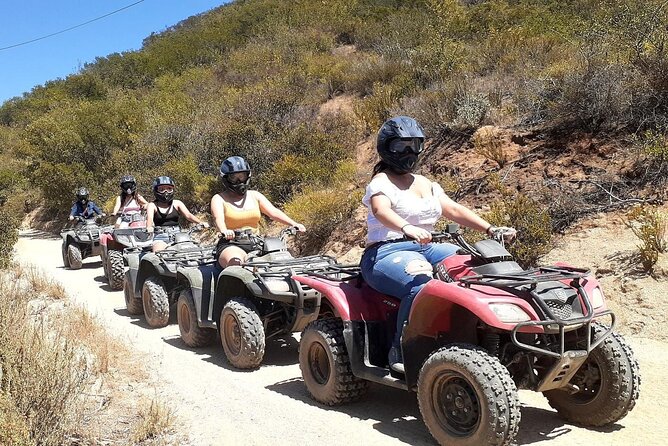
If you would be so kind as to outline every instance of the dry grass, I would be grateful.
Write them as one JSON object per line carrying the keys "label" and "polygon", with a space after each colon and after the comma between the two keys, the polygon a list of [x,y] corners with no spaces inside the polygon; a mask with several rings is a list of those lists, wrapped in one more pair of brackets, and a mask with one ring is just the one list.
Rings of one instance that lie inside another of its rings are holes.
{"label": "dry grass", "polygon": [[503,141],[501,135],[492,127],[487,126],[481,128],[473,135],[472,140],[473,146],[475,151],[486,158],[497,163],[498,167],[501,168],[508,162],[508,157],[503,148]]}
{"label": "dry grass", "polygon": [[648,272],[652,272],[654,265],[658,262],[659,255],[668,251],[668,217],[658,209],[650,206],[639,206],[632,209],[627,215],[628,219],[626,223],[640,241],[638,247],[640,260],[644,268]]}
{"label": "dry grass", "polygon": [[34,265],[23,265],[13,264],[12,271],[17,279],[23,279],[27,280],[30,290],[39,297],[53,299],[62,300],[67,298],[67,294],[64,288],[60,283],[49,276],[40,268]]}
{"label": "dry grass", "polygon": [[172,411],[167,405],[156,399],[152,399],[149,405],[144,405],[140,408],[139,413],[140,421],[133,433],[132,440],[137,443],[142,443],[148,440],[152,440],[160,437],[170,432],[174,425],[174,417]]}

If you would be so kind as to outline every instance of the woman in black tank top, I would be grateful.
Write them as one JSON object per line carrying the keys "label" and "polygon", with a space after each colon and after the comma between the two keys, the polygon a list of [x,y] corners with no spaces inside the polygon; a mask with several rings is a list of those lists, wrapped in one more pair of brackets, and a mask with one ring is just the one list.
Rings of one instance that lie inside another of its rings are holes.
{"label": "woman in black tank top", "polygon": [[[162,176],[155,179],[153,183],[153,189],[155,197],[155,201],[149,203],[147,210],[147,231],[154,232],[156,227],[168,227],[177,228],[179,224],[179,218],[181,215],[188,221],[198,224],[202,223],[197,217],[190,213],[184,203],[179,200],[174,199],[174,182],[170,177]],[[168,233],[154,234],[153,252],[157,252],[166,248],[169,237]],[[208,228],[208,224],[204,222],[204,226]]]}

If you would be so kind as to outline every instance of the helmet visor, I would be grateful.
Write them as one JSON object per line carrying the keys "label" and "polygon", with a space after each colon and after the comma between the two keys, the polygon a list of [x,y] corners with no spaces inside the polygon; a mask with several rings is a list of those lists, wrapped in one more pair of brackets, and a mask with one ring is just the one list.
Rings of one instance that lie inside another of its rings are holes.
{"label": "helmet visor", "polygon": [[121,183],[121,188],[124,190],[132,189],[135,185],[135,183],[131,182],[125,182]]}
{"label": "helmet visor", "polygon": [[172,192],[174,191],[174,187],[171,185],[160,185],[155,189],[160,193]]}
{"label": "helmet visor", "polygon": [[247,182],[249,178],[250,173],[248,172],[235,172],[227,175],[227,179],[230,184],[242,184]]}
{"label": "helmet visor", "polygon": [[413,152],[415,154],[420,154],[424,148],[424,144],[421,138],[407,138],[403,139],[396,139],[392,140],[389,144],[389,151],[399,154],[404,154],[409,152]]}

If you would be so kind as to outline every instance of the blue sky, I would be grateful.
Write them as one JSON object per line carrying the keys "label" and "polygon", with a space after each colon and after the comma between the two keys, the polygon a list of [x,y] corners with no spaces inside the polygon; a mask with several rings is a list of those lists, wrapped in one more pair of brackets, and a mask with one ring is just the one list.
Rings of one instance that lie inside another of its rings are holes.
{"label": "blue sky", "polygon": [[[65,33],[26,45],[0,51],[0,103],[29,91],[35,86],[56,78],[61,78],[78,71],[83,64],[94,60],[96,56],[140,48],[143,39],[153,32],[160,31],[192,15],[201,13],[227,2],[229,0],[144,0],[143,2],[118,13]],[[0,48],[23,42],[71,27],[134,3],[138,0],[33,0],[10,1],[0,2]]]}

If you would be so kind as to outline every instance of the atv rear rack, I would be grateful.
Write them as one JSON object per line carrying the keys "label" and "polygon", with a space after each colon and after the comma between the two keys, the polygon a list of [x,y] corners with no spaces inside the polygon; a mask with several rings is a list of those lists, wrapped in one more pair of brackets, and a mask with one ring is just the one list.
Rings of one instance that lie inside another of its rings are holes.
{"label": "atv rear rack", "polygon": [[214,263],[218,260],[215,257],[215,251],[213,247],[209,248],[196,247],[189,250],[172,251],[168,249],[154,253],[163,261],[169,263],[174,263],[180,266],[189,266],[202,265]]}
{"label": "atv rear rack", "polygon": [[361,280],[361,268],[356,264],[335,264],[320,268],[316,268],[309,270],[300,271],[301,274],[335,282],[346,282],[355,279]]}
{"label": "atv rear rack", "polygon": [[578,281],[590,274],[590,270],[585,268],[563,267],[552,266],[550,267],[542,267],[516,273],[494,274],[481,274],[461,278],[460,281],[466,286],[477,285],[490,286],[498,288],[511,288],[523,286],[527,286],[531,289],[535,288],[537,284],[541,282],[558,281],[568,279],[573,279]]}

